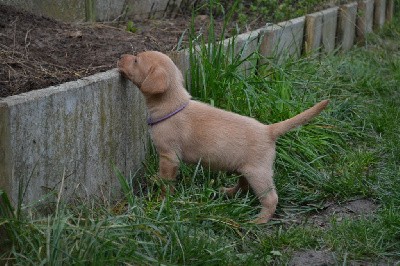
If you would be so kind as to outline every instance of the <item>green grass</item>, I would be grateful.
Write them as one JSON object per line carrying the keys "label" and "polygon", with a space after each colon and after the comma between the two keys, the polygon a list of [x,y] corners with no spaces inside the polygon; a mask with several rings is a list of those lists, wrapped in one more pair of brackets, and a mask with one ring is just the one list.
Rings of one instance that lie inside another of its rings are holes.
{"label": "green grass", "polygon": [[251,27],[259,21],[278,22],[305,15],[310,13],[315,12],[332,5],[338,5],[350,2],[349,0],[282,0],[278,1],[274,0],[236,1],[234,0],[209,0],[205,1],[189,1],[183,2],[184,9],[182,10],[185,14],[185,10],[195,10],[201,14],[213,14],[219,19],[223,19],[226,14],[231,10],[234,2],[236,2],[234,18],[235,25],[242,28]]}
{"label": "green grass", "polygon": [[[400,21],[396,21],[379,35],[372,35],[365,46],[355,48],[347,54],[321,58],[304,58],[266,68],[261,74],[254,70],[244,76],[240,66],[243,59],[218,48],[219,43],[214,40],[214,49],[208,49],[199,38],[199,51],[192,54],[191,91],[194,97],[207,103],[270,123],[285,119],[309,107],[319,100],[327,98],[331,100],[329,107],[311,123],[285,135],[278,142],[275,180],[280,200],[275,219],[265,225],[255,225],[248,222],[258,213],[259,204],[251,193],[243,194],[230,199],[219,193],[219,187],[235,183],[238,176],[221,172],[214,172],[199,165],[190,166],[182,164],[176,193],[160,201],[158,185],[151,185],[157,170],[157,156],[151,151],[145,163],[146,177],[150,184],[139,189],[143,176],[122,176],[117,170],[114,178],[119,178],[125,196],[117,204],[105,205],[96,200],[70,205],[61,201],[54,206],[54,213],[42,215],[31,206],[20,205],[13,210],[4,193],[0,193],[0,261],[20,265],[113,265],[117,264],[138,265],[261,265],[288,263],[294,252],[304,250],[331,250],[340,264],[354,260],[374,262],[400,261],[400,142]],[[380,206],[372,216],[329,221],[330,226],[323,228],[307,221],[307,217],[318,214],[327,203],[340,203],[357,198],[371,199]],[[258,54],[250,55],[257,60]]]}

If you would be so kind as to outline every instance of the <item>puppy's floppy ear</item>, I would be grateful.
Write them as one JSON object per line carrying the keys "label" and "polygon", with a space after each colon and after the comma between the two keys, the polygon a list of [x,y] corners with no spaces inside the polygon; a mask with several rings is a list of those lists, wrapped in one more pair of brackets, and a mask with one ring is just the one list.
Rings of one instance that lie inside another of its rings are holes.
{"label": "puppy's floppy ear", "polygon": [[166,71],[162,68],[158,66],[152,66],[150,69],[149,73],[145,79],[142,83],[140,88],[143,93],[155,94],[159,94],[165,92],[167,89],[169,85],[169,80]]}

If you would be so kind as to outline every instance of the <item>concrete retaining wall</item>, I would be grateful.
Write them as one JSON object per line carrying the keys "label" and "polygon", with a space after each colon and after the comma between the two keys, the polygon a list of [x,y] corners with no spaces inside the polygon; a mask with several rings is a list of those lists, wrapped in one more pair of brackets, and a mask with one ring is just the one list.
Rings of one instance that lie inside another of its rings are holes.
{"label": "concrete retaining wall", "polygon": [[41,15],[45,15],[57,19],[65,21],[86,21],[86,5],[87,0],[0,0],[0,3],[8,5],[12,5],[34,13]]}
{"label": "concrete retaining wall", "polygon": [[337,41],[336,46],[340,48],[343,51],[347,51],[351,49],[355,41],[356,26],[357,12],[357,3],[356,2],[344,5],[342,5],[339,9],[338,25],[337,32]]}
{"label": "concrete retaining wall", "polygon": [[326,53],[332,53],[335,49],[336,40],[337,22],[338,13],[339,8],[338,7],[334,7],[329,9],[321,11],[323,17],[322,34],[322,40],[321,38],[322,46],[322,51]]}
{"label": "concrete retaining wall", "polygon": [[357,40],[359,41],[363,41],[368,33],[371,33],[373,30],[374,7],[374,0],[364,0],[358,2],[358,6],[357,27]]}
{"label": "concrete retaining wall", "polygon": [[18,189],[20,185],[27,187],[23,202],[34,202],[50,192],[58,192],[63,175],[65,179],[63,194],[67,197],[71,195],[82,197],[93,195],[109,198],[120,193],[119,184],[113,169],[113,164],[126,175],[139,169],[145,155],[145,144],[147,140],[144,102],[137,88],[130,83],[122,79],[116,69],[77,81],[2,99],[0,105],[0,187],[6,190],[15,203],[18,198]]}
{"label": "concrete retaining wall", "polygon": [[386,11],[385,18],[387,22],[391,22],[393,20],[394,10],[394,1],[396,0],[387,0],[386,5]]}
{"label": "concrete retaining wall", "polygon": [[[0,188],[5,189],[15,203],[20,185],[27,187],[24,202],[32,202],[41,198],[48,192],[58,192],[63,176],[65,180],[63,195],[90,196],[100,196],[108,199],[120,193],[119,184],[113,169],[113,163],[126,175],[136,172],[140,167],[146,153],[147,130],[145,108],[144,102],[137,88],[122,78],[115,69],[74,82],[66,83],[58,86],[0,99]],[[224,41],[228,49],[235,42],[231,56],[241,55],[243,59],[255,52],[259,52],[263,57],[260,63],[268,63],[272,60],[278,63],[289,57],[299,57],[304,47],[310,47],[315,52],[331,52],[337,49],[349,50],[353,44],[356,31],[369,32],[372,18],[368,12],[357,12],[357,2],[340,7],[340,16],[336,7],[319,12],[311,16],[315,18],[313,26],[307,26],[303,17],[263,28]],[[170,53],[171,57],[185,75],[190,80],[189,50]],[[251,60],[243,63],[243,70],[253,69],[257,62]],[[359,21],[364,18],[364,27],[356,27],[356,13]],[[394,5],[390,4],[391,12],[386,6],[384,15],[392,13]],[[375,12],[372,20],[380,19]],[[307,27],[305,42],[303,35]],[[341,29],[336,30],[338,21]],[[350,41],[344,41],[348,36]]]}
{"label": "concrete retaining wall", "polygon": [[249,74],[250,72],[255,70],[257,66],[257,59],[253,56],[254,52],[258,50],[260,45],[260,39],[259,37],[262,29],[257,30],[245,33],[239,35],[225,40],[223,44],[225,48],[225,52],[228,56],[232,58],[233,61],[234,57],[236,60],[243,61],[239,67],[245,74]]}
{"label": "concrete retaining wall", "polygon": [[306,16],[306,23],[305,34],[304,49],[305,53],[309,54],[310,53],[314,53],[319,51],[321,47],[322,33],[323,27],[322,29],[323,23],[323,16],[322,12],[318,12],[316,13],[310,14]]}
{"label": "concrete retaining wall", "polygon": [[385,22],[386,14],[386,0],[375,0],[374,15],[374,28],[378,30],[382,28]]}
{"label": "concrete retaining wall", "polygon": [[117,19],[133,19],[156,18],[160,18],[166,16],[171,17],[176,13],[181,3],[181,0],[99,0],[0,0],[0,3],[11,5],[33,12],[40,15],[45,15],[56,19],[70,22],[93,21],[111,21]]}
{"label": "concrete retaining wall", "polygon": [[[300,57],[302,50],[303,41],[304,33],[305,17],[300,17],[288,21],[279,23],[276,25],[270,25],[266,27],[262,32],[260,50],[260,54],[265,58],[272,58],[278,63],[288,58],[296,58]],[[261,64],[265,64],[265,61],[261,59]]]}

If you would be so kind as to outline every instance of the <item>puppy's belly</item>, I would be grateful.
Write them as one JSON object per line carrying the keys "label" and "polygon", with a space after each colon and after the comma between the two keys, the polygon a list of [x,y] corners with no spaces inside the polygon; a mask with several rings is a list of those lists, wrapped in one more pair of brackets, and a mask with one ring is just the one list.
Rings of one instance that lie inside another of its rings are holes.
{"label": "puppy's belly", "polygon": [[215,156],[215,155],[211,157],[206,155],[200,157],[192,156],[183,157],[183,160],[185,163],[194,164],[200,163],[203,166],[210,169],[214,170],[235,171],[240,168],[240,166],[244,163],[240,160],[237,160],[233,161],[223,155],[219,156]]}
{"label": "puppy's belly", "polygon": [[255,139],[244,141],[236,141],[227,137],[225,137],[224,141],[219,142],[218,144],[214,142],[212,145],[201,143],[189,145],[183,148],[182,158],[183,162],[195,164],[200,162],[204,166],[215,170],[236,171],[250,162],[264,160],[270,152],[269,149],[274,147],[274,145],[267,142],[266,140],[262,141]]}

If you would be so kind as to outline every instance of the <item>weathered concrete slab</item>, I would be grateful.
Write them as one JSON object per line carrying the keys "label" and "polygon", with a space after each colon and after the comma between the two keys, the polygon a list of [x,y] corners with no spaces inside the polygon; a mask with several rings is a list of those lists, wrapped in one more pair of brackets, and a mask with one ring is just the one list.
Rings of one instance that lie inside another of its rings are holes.
{"label": "weathered concrete slab", "polygon": [[344,52],[348,51],[352,48],[354,44],[355,38],[357,11],[357,3],[356,2],[348,4],[340,6],[339,11],[338,21],[337,38],[336,46]]}
{"label": "weathered concrete slab", "polygon": [[387,0],[386,5],[386,12],[385,16],[386,18],[386,22],[391,22],[393,20],[394,10],[394,0]]}
{"label": "weathered concrete slab", "polygon": [[226,50],[226,54],[233,60],[243,61],[239,67],[239,70],[241,70],[248,74],[252,70],[254,71],[257,65],[257,57],[253,56],[255,52],[258,52],[260,44],[260,34],[263,29],[259,29],[257,30],[245,33],[239,35],[225,40],[223,44]]}
{"label": "weathered concrete slab", "polygon": [[78,22],[86,20],[86,4],[87,0],[0,0],[0,3],[15,6],[28,11],[41,15],[45,15],[59,20],[66,21],[76,21]]}
{"label": "weathered concrete slab", "polygon": [[321,11],[323,19],[321,42],[322,42],[322,51],[326,53],[332,53],[335,49],[336,40],[336,36],[338,17],[338,12],[339,8],[338,7],[334,7]]}
{"label": "weathered concrete slab", "polygon": [[[98,1],[94,0],[85,1],[87,2],[85,7],[87,16],[86,21],[110,21],[120,19],[128,19],[128,13],[131,4],[127,2],[118,0],[116,1],[102,0]],[[147,11],[146,14],[147,14],[149,10],[143,9],[140,10]]]}
{"label": "weathered concrete slab", "polygon": [[87,13],[92,13],[92,18],[89,20],[102,21],[110,21],[118,19],[134,19],[157,18],[161,18],[165,16],[174,16],[179,8],[182,0],[145,0],[147,1],[139,0],[120,0],[116,1],[110,0],[98,0],[94,1],[86,1],[87,5],[86,6]]}
{"label": "weathered concrete slab", "polygon": [[[121,1],[123,4],[123,8],[122,10],[107,14],[107,9],[100,7],[96,9],[102,12],[102,17],[100,17],[100,12],[98,16],[102,21],[107,20],[105,21],[114,19],[119,16],[136,19],[151,18],[161,18],[165,16],[173,16],[177,11],[181,3],[181,0],[145,0],[147,1],[139,0],[128,0],[126,1]],[[101,0],[98,5],[96,2],[96,6],[100,6],[100,3],[105,3],[111,7],[115,5],[115,1],[109,0]]]}
{"label": "weathered concrete slab", "polygon": [[383,26],[385,22],[386,16],[386,0],[375,0],[374,17],[374,29],[377,30],[381,29]]}
{"label": "weathered concrete slab", "polygon": [[190,54],[188,49],[183,49],[185,50],[176,51],[172,51],[168,53],[168,55],[177,66],[182,73],[183,76],[186,84],[188,84],[190,79]]}
{"label": "weathered concrete slab", "polygon": [[165,17],[176,17],[177,14],[180,8],[182,1],[183,0],[169,0],[163,15]]}
{"label": "weathered concrete slab", "polygon": [[0,187],[8,193],[15,203],[18,198],[18,190],[20,183],[26,190],[23,200],[30,203],[42,198],[45,194],[53,191],[58,193],[63,175],[65,179],[63,195],[67,197],[73,195],[83,197],[95,195],[104,198],[109,198],[121,192],[118,180],[113,169],[113,164],[126,175],[139,169],[144,158],[147,136],[145,122],[145,109],[144,102],[137,88],[121,78],[116,69],[77,81],[65,83],[61,85],[6,98],[0,99]]}
{"label": "weathered concrete slab", "polygon": [[155,18],[160,18],[166,16],[170,17],[175,15],[179,8],[182,0],[101,0],[0,0],[0,2],[8,5],[12,5],[40,15],[43,15],[64,21],[72,22],[87,21],[110,21],[120,19],[132,19]]}
{"label": "weathered concrete slab", "polygon": [[307,15],[306,16],[305,36],[304,49],[305,53],[309,54],[310,53],[314,53],[319,52],[320,48],[321,48],[322,34],[323,19],[323,15],[321,12],[317,12]]}
{"label": "weathered concrete slab", "polygon": [[373,30],[374,8],[374,0],[364,0],[358,2],[357,22],[356,33],[357,41],[363,41],[368,33],[371,33]]}
{"label": "weathered concrete slab", "polygon": [[301,54],[304,36],[305,17],[301,17],[280,23],[276,25],[270,25],[263,29],[261,33],[260,53],[264,58],[261,62],[261,64],[265,63],[267,58],[274,58],[278,63],[283,61],[289,58],[298,58]]}

